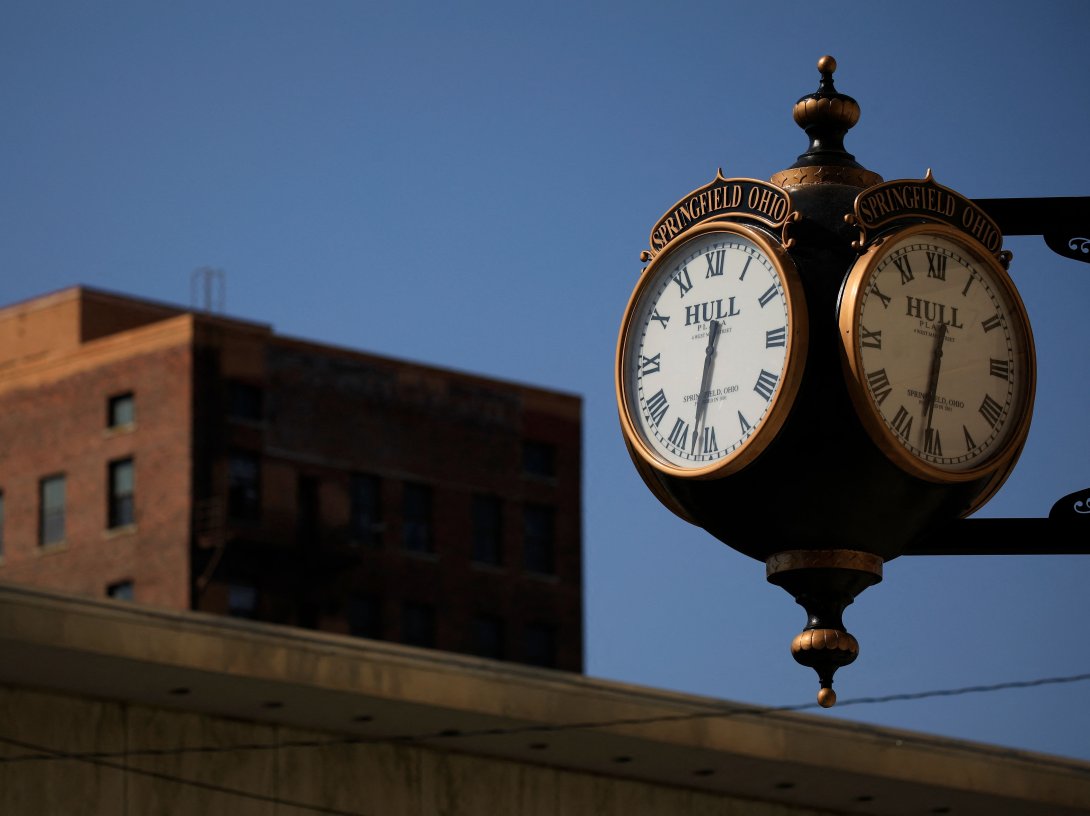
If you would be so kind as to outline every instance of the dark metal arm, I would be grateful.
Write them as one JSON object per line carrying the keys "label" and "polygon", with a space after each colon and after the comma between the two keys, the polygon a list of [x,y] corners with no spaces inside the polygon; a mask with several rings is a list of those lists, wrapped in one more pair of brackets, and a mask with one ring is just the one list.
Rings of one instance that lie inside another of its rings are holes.
{"label": "dark metal arm", "polygon": [[1090,263],[1090,197],[1041,197],[1037,198],[1008,198],[974,199],[975,203],[995,221],[1004,235],[1042,235],[1047,246],[1061,256],[1080,261]]}

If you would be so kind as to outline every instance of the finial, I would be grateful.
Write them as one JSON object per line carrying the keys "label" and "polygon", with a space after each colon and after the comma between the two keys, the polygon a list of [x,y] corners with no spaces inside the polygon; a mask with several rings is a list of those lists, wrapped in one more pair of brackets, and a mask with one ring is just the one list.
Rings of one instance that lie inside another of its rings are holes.
{"label": "finial", "polygon": [[837,91],[834,84],[833,75],[838,66],[835,58],[829,54],[818,58],[817,67],[821,77],[818,90],[799,99],[793,107],[793,118],[810,139],[809,149],[789,168],[773,175],[772,182],[782,187],[789,188],[818,183],[834,183],[860,187],[866,187],[882,182],[881,177],[856,162],[854,156],[846,151],[843,141],[846,134],[860,119],[860,108],[855,99]]}
{"label": "finial", "polygon": [[798,160],[806,165],[836,165],[859,166],[844,148],[843,141],[845,133],[859,121],[860,107],[852,97],[837,92],[833,80],[833,74],[838,66],[834,57],[826,55],[818,59],[817,66],[822,78],[815,93],[800,98],[793,108],[793,118],[812,140],[809,150]]}

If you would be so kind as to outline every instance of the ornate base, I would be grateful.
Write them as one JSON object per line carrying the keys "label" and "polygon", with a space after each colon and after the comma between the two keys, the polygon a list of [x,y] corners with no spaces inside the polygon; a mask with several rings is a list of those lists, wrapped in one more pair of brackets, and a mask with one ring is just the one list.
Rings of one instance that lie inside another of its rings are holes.
{"label": "ornate base", "polygon": [[766,561],[766,580],[787,590],[807,612],[808,622],[803,631],[793,639],[791,650],[797,663],[813,668],[818,674],[820,688],[817,699],[820,705],[827,708],[835,704],[836,696],[832,688],[833,676],[837,669],[854,661],[858,655],[859,647],[857,640],[845,630],[842,620],[843,610],[866,588],[881,581],[883,559],[870,553],[848,550],[794,550],[775,554]]}

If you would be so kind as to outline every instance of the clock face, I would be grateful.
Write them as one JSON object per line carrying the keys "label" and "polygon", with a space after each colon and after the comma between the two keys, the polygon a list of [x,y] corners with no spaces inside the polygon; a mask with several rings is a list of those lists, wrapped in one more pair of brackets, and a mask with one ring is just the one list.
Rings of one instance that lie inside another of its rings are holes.
{"label": "clock face", "polygon": [[633,449],[654,468],[673,475],[705,477],[720,476],[744,466],[771,440],[787,415],[801,376],[806,336],[806,311],[793,263],[782,249],[757,231],[737,224],[704,224],[666,248],[646,269],[625,312],[619,344],[617,378],[622,427]]}
{"label": "clock face", "polygon": [[840,326],[855,404],[868,431],[892,459],[911,473],[936,481],[959,481],[981,477],[1020,449],[1028,429],[1035,383],[1035,362],[1033,344],[1025,309],[1005,270],[986,250],[953,229],[937,225],[918,225],[902,230],[863,256],[848,277],[841,305]]}

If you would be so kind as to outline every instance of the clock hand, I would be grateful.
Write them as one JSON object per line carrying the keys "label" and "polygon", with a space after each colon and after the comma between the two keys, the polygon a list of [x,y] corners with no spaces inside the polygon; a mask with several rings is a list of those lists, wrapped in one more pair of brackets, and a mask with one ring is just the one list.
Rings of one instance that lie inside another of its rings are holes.
{"label": "clock hand", "polygon": [[937,397],[937,388],[943,353],[943,344],[948,328],[947,323],[941,323],[936,334],[936,340],[931,362],[928,385],[923,407],[925,412],[926,420],[924,440],[926,444],[932,432],[932,422],[935,404]]}
{"label": "clock hand", "polygon": [[699,435],[701,424],[707,409],[707,402],[704,398],[704,394],[709,388],[716,350],[716,346],[721,327],[718,321],[712,320],[709,325],[708,344],[705,350],[705,358],[700,388],[697,397],[697,405],[694,423],[693,447],[695,451],[696,439]]}

